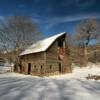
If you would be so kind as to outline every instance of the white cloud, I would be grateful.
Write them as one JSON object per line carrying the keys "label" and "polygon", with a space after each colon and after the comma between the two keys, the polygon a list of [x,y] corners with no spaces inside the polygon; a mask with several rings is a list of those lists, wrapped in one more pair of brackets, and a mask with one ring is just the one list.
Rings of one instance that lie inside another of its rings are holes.
{"label": "white cloud", "polygon": [[0,20],[4,20],[4,16],[0,16]]}
{"label": "white cloud", "polygon": [[77,21],[85,19],[90,19],[88,18],[95,19],[100,19],[100,14],[87,14],[89,15],[86,14],[84,15],[77,15],[69,16],[55,17],[48,20],[48,22],[61,23],[66,22]]}
{"label": "white cloud", "polygon": [[[44,25],[46,30],[48,30],[56,25],[61,23],[74,22],[74,21],[80,21],[80,20],[84,20],[84,19],[100,19],[100,14],[80,14],[80,15],[73,15],[73,16],[62,16],[61,18],[59,15],[58,17],[52,17],[52,18],[41,18],[41,16],[36,15],[35,18],[33,18],[35,20],[35,22],[37,22],[37,23],[42,24]],[[41,18],[41,19],[40,19]]]}
{"label": "white cloud", "polygon": [[100,15],[98,14],[91,14],[87,15],[79,15],[69,16],[65,16],[59,17],[49,18],[47,22],[46,21],[47,24],[46,29],[49,29],[56,25],[61,23],[65,23],[69,22],[78,21],[86,19],[100,19]]}

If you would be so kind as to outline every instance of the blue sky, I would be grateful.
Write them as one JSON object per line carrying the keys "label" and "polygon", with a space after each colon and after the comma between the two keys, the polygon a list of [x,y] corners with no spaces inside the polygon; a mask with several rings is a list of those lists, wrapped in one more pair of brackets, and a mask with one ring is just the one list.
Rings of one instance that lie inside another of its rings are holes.
{"label": "blue sky", "polygon": [[65,31],[69,33],[75,33],[75,29],[77,25],[80,20],[88,18],[95,18],[99,20],[100,18],[100,0],[0,0],[0,17],[1,19],[6,16],[10,16],[18,14],[22,14],[26,16],[32,16],[35,21],[39,24],[40,28],[41,31],[47,36],[55,34],[61,32]]}

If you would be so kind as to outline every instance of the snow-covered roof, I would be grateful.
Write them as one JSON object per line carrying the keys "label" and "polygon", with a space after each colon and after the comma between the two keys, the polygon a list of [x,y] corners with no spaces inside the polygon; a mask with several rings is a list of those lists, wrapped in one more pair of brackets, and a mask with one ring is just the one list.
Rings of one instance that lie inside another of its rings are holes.
{"label": "snow-covered roof", "polygon": [[33,53],[42,52],[47,50],[48,48],[49,47],[50,47],[55,40],[61,36],[67,33],[65,32],[58,34],[45,39],[39,41],[33,44],[20,54],[20,56]]}

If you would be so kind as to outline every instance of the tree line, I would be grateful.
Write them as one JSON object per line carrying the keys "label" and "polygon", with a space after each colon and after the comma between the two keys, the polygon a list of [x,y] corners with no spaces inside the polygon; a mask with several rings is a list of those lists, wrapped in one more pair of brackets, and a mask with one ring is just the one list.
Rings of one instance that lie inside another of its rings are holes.
{"label": "tree line", "polygon": [[9,16],[11,17],[6,17],[2,20],[0,20],[0,52],[5,54],[10,60],[14,62],[18,57],[19,53],[30,45],[38,39],[42,37],[42,35],[40,31],[39,32],[39,27],[37,23],[33,20],[34,19],[28,16]]}
{"label": "tree line", "polygon": [[76,28],[76,33],[73,35],[68,37],[69,39],[70,51],[71,53],[70,52],[72,62],[78,64],[82,65],[86,65],[89,62],[99,62],[100,60],[100,25],[99,21],[98,21],[95,19],[86,19],[84,20],[83,20],[79,23],[78,24]]}
{"label": "tree line", "polygon": [[[9,55],[9,58],[11,61],[14,60],[16,61],[20,52],[26,48],[34,42],[39,39],[42,38],[43,34],[40,32],[38,24],[36,23],[35,22],[32,17],[26,16],[12,16],[8,17],[4,17],[6,18],[2,20],[0,20],[0,52],[2,52]],[[70,56],[71,60],[73,63],[77,63],[81,65],[83,64],[83,65],[90,61],[92,56],[92,59],[93,61],[97,59],[97,61],[100,61],[100,28],[100,24],[97,20],[93,19],[86,19],[79,22],[76,28],[76,33],[72,34],[74,35],[68,34],[67,36],[67,40],[70,51]],[[99,46],[98,48],[96,47]],[[13,59],[14,58],[16,59]]]}

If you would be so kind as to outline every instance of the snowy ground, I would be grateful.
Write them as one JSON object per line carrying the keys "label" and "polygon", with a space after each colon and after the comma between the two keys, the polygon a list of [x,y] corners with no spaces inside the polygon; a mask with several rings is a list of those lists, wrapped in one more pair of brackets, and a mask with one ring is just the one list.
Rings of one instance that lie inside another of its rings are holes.
{"label": "snowy ground", "polygon": [[36,77],[28,75],[23,75],[15,73],[12,73],[0,74],[0,100],[100,100],[100,81],[88,80],[85,79],[85,77],[89,74],[93,74],[100,75],[100,65],[97,67],[93,65],[89,65],[89,67],[80,69],[81,68],[75,68],[75,69],[72,74],[61,75],[59,76],[41,77]]}

